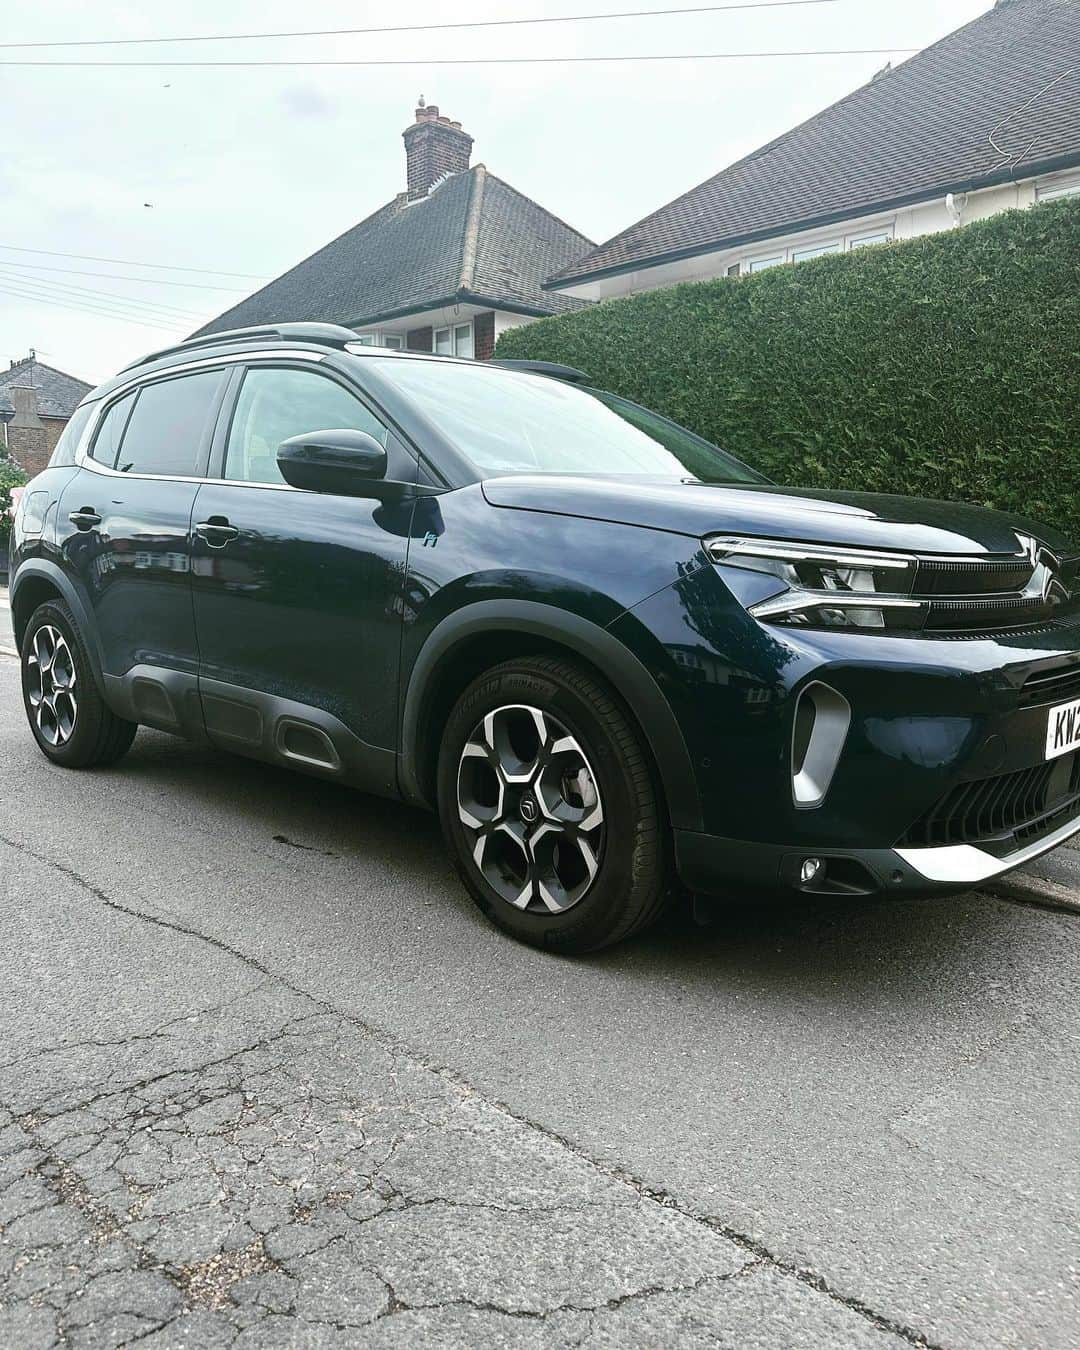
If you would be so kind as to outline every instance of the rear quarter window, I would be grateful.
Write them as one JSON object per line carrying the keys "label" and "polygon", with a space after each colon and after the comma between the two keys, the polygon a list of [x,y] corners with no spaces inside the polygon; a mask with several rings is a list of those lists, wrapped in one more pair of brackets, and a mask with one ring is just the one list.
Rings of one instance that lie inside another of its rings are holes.
{"label": "rear quarter window", "polygon": [[49,468],[74,466],[75,454],[95,405],[86,404],[76,409],[64,428],[49,460]]}
{"label": "rear quarter window", "polygon": [[120,441],[128,418],[134,405],[135,395],[133,391],[111,405],[106,411],[97,430],[90,452],[91,458],[108,467],[114,467],[118,453]]}

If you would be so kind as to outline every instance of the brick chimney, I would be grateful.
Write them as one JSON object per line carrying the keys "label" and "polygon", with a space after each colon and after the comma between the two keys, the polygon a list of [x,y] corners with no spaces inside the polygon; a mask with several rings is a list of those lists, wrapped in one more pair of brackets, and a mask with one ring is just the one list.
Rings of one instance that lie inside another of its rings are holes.
{"label": "brick chimney", "polygon": [[469,168],[473,138],[463,131],[460,123],[440,115],[438,105],[425,105],[422,96],[415,111],[415,122],[403,132],[407,161],[407,186],[409,200],[425,197],[436,183],[448,174],[464,172]]}

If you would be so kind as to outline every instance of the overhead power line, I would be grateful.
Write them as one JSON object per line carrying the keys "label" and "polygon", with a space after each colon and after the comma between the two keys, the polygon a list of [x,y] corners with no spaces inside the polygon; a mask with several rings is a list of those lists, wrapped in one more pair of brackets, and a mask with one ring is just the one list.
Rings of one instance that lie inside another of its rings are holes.
{"label": "overhead power line", "polygon": [[656,17],[831,4],[838,0],[742,0],[744,2],[663,9],[467,21],[313,30],[186,35],[167,37],[112,38],[2,42],[0,49],[14,49],[166,44],[173,43],[261,40],[360,35],[548,24],[574,23],[618,19]]}
{"label": "overhead power line", "polygon": [[63,300],[18,288],[12,283],[3,282],[0,286],[0,293],[9,295],[15,298],[53,306],[105,318],[160,330],[171,333],[186,331],[186,326],[179,325],[171,326],[145,319],[127,316],[96,308],[71,300]]}
{"label": "overhead power line", "polygon": [[63,252],[17,246],[0,243],[0,250],[90,261],[101,262],[114,265],[132,266],[189,273],[221,275],[265,282],[268,278],[258,275],[212,269],[153,263]]}
{"label": "overhead power line", "polygon": [[32,285],[54,293],[75,298],[88,298],[96,302],[104,302],[137,312],[146,311],[156,317],[178,320],[194,320],[200,317],[199,313],[166,304],[92,288],[88,288],[47,278],[25,276],[21,273],[10,271],[0,264],[0,277],[24,285]]}
{"label": "overhead power line", "polygon": [[236,294],[246,294],[250,288],[237,288],[179,281],[157,277],[142,277],[66,268],[40,264],[19,262],[0,257],[0,267],[22,270],[31,269],[35,272],[41,271],[137,283],[146,285],[179,287],[215,291],[223,291]]}
{"label": "overhead power line", "polygon": [[767,58],[829,57],[912,54],[921,48],[896,46],[888,48],[776,50],[704,53],[698,52],[683,53],[530,57],[421,58],[373,59],[249,60],[196,61],[180,59],[144,61],[80,60],[59,60],[48,61],[0,59],[0,67],[73,68],[225,68],[270,67],[306,68],[329,67],[479,66],[684,61],[719,61]]}
{"label": "overhead power line", "polygon": [[15,285],[42,298],[56,298],[93,306],[98,309],[133,316],[143,316],[150,320],[172,325],[192,324],[199,321],[199,315],[172,313],[138,305],[130,305],[125,302],[98,292],[83,292],[68,289],[57,284],[34,281],[29,283],[21,277],[0,272],[0,284]]}

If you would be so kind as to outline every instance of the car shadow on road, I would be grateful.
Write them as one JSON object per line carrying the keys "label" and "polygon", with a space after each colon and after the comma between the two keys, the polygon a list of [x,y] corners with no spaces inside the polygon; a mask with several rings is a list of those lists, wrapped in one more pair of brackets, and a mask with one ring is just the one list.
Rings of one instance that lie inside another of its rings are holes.
{"label": "car shadow on road", "polygon": [[[954,967],[964,970],[964,985],[1001,960],[1001,944],[1022,942],[1033,914],[979,894],[931,900],[861,899],[802,896],[779,898],[746,894],[709,905],[707,927],[695,922],[688,897],[679,897],[657,927],[620,946],[576,961],[612,976],[694,982],[752,978],[754,983],[853,993],[862,985],[919,986]],[[195,798],[217,831],[233,816],[239,829],[285,859],[327,857],[356,872],[358,886],[373,861],[397,874],[405,887],[415,880],[440,906],[453,909],[452,921],[488,930],[452,872],[435,815],[354,791],[343,785],[144,732],[116,773],[119,779],[141,779],[145,798],[160,815],[187,817]]]}

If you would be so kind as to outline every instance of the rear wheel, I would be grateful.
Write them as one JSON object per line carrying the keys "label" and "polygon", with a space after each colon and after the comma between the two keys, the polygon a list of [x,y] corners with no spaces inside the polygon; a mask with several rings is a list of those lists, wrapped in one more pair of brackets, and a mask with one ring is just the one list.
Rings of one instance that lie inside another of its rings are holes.
{"label": "rear wheel", "polygon": [[85,644],[69,607],[61,601],[49,601],[35,609],[25,630],[21,646],[22,687],[28,722],[41,751],[52,761],[73,769],[108,764],[118,759],[130,748],[137,725],[119,718],[106,706],[95,684]]}
{"label": "rear wheel", "polygon": [[614,696],[587,671],[554,657],[508,661],[476,680],[460,698],[448,721],[439,759],[439,816],[459,873],[477,904],[497,925],[526,943],[565,953],[581,953],[607,946],[646,926],[660,913],[666,894],[665,839],[652,767],[637,731]]}

